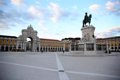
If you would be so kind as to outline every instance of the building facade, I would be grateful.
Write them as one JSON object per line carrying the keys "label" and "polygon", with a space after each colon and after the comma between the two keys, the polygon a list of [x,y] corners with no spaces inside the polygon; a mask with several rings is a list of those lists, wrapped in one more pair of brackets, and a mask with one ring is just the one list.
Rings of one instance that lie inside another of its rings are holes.
{"label": "building facade", "polygon": [[60,40],[50,39],[46,39],[40,38],[41,51],[48,52],[60,52],[64,50],[64,46],[63,42],[59,41]]}
{"label": "building facade", "polygon": [[[105,51],[107,50],[112,51],[116,51],[114,52],[119,51],[120,53],[120,36],[114,36],[116,37],[102,38],[97,38],[96,41],[96,50],[99,51]],[[69,44],[72,46],[68,48],[71,48],[72,51],[84,51],[83,47],[85,46],[82,47],[80,46],[79,45],[80,38],[75,39],[77,38],[65,38],[63,39],[62,40],[62,41],[66,41],[70,43]],[[92,47],[91,46],[91,48],[92,48]]]}
{"label": "building facade", "polygon": [[0,35],[0,51],[11,51],[16,49],[17,41],[17,37],[16,36],[12,36]]}
{"label": "building facade", "polygon": [[[31,25],[26,29],[23,29],[21,32],[23,33],[18,37],[14,36],[0,35],[0,51],[25,51],[40,52],[54,52],[61,51],[65,50],[63,42],[58,40],[52,39],[47,39],[39,38],[37,35],[37,31],[33,29]],[[27,41],[27,39],[28,38],[32,41]]]}
{"label": "building facade", "polygon": [[[80,46],[79,48],[79,43],[78,45],[80,38],[65,38],[60,41],[60,40],[51,39],[47,39],[39,38],[39,41],[37,45],[41,47],[39,48],[36,47],[37,51],[36,49],[37,52],[41,51],[48,52],[53,52],[64,51],[62,50],[67,51],[83,51],[83,50]],[[27,51],[27,50],[31,51],[31,49],[28,49],[27,48],[29,45],[29,48],[31,48],[31,42],[29,42],[25,45],[27,45],[26,48],[26,50],[25,50],[21,47],[20,46],[17,48],[18,37],[14,36],[12,36],[0,35],[0,51]],[[96,41],[96,47],[97,51],[106,51],[107,49],[111,51],[120,51],[120,36],[115,36],[117,37],[102,38],[97,38]]]}
{"label": "building facade", "polygon": [[81,39],[82,38],[65,38],[61,40],[66,44],[64,44],[65,46],[65,51],[78,51],[79,49],[79,45],[78,44]]}
{"label": "building facade", "polygon": [[[19,37],[13,36],[4,35],[0,35],[0,52],[3,51],[26,51],[41,52],[53,52],[68,51],[84,51],[83,47],[85,46],[79,46],[79,41],[80,43],[81,38],[65,38],[60,41],[60,40],[51,39],[47,39],[39,38],[37,35],[37,31],[34,30],[30,24],[27,29],[23,29],[22,32],[22,33]],[[101,38],[97,38],[96,41],[96,47],[97,51],[104,51],[108,50],[113,51],[120,51],[120,36],[115,36],[117,37]],[[27,38],[29,38],[32,40],[27,42]]]}
{"label": "building facade", "polygon": [[97,41],[97,50],[107,50],[113,51],[117,52],[115,51],[120,51],[120,36],[116,36],[116,37],[102,38],[98,38]]}

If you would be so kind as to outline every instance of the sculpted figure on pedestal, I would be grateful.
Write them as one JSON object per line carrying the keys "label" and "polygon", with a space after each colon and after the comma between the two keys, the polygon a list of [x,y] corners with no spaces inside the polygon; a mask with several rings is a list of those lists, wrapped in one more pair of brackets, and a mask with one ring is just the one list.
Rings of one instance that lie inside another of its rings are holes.
{"label": "sculpted figure on pedestal", "polygon": [[92,15],[91,14],[88,16],[86,11],[83,21],[83,26],[84,28],[86,24],[89,23],[90,26]]}

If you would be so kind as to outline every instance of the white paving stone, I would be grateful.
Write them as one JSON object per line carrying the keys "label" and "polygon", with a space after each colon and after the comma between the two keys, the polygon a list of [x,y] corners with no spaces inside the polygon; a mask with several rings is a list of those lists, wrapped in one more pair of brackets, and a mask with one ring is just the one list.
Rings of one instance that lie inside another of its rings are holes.
{"label": "white paving stone", "polygon": [[[44,53],[26,52],[27,53],[19,52],[20,53],[14,52],[0,52],[0,80],[64,80],[66,75],[71,80],[120,80],[120,65],[119,60],[120,62],[120,57],[118,53],[114,53],[109,55],[103,54],[101,55],[103,56],[95,55],[89,56],[77,53],[78,54],[74,54],[74,52],[70,53],[66,52],[64,54],[61,52],[52,52]],[[55,55],[56,53],[59,60],[59,62],[57,62],[56,55]],[[60,78],[59,75],[63,76],[65,76]],[[58,64],[56,63],[60,63],[58,69]],[[61,71],[58,70],[63,70],[63,72]],[[60,67],[61,66],[63,67]]]}

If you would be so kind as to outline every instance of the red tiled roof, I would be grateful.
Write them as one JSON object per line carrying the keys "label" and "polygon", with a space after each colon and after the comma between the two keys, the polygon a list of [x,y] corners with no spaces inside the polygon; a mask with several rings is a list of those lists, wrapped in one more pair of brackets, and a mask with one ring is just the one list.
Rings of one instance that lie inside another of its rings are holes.
{"label": "red tiled roof", "polygon": [[120,38],[120,36],[113,36],[115,37],[111,37],[101,38],[97,38],[97,40],[101,40],[112,39]]}
{"label": "red tiled roof", "polygon": [[61,40],[52,39],[40,38],[40,40],[44,40],[55,41],[59,41]]}

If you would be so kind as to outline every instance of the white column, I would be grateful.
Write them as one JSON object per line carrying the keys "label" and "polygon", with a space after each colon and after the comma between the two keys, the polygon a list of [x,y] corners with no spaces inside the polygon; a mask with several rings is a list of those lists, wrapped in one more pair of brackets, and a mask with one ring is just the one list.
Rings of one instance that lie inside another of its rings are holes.
{"label": "white column", "polygon": [[22,44],[22,49],[24,49],[24,41]]}
{"label": "white column", "polygon": [[23,49],[23,42],[21,42],[21,49]]}
{"label": "white column", "polygon": [[109,51],[111,48],[111,44],[110,42]]}
{"label": "white column", "polygon": [[35,52],[37,52],[37,46],[38,48],[37,43],[37,42],[35,42]]}
{"label": "white column", "polygon": [[25,50],[25,43],[24,41],[23,46],[24,52]]}
{"label": "white column", "polygon": [[60,53],[61,51],[61,46],[60,48]]}
{"label": "white column", "polygon": [[8,51],[10,51],[10,44],[8,47]]}
{"label": "white column", "polygon": [[96,43],[94,43],[94,51],[96,51]]}
{"label": "white column", "polygon": [[114,42],[113,48],[115,51],[115,44]]}
{"label": "white column", "polygon": [[96,55],[96,43],[94,43],[94,52]]}
{"label": "white column", "polygon": [[51,51],[51,47],[49,45],[49,53]]}
{"label": "white column", "polygon": [[33,52],[35,52],[35,42],[33,40],[32,51]]}
{"label": "white column", "polygon": [[108,43],[106,44],[107,46],[107,53],[109,50]]}
{"label": "white column", "polygon": [[4,52],[6,49],[6,45],[4,45]]}
{"label": "white column", "polygon": [[19,45],[19,42],[17,41],[16,49],[18,49]]}
{"label": "white column", "polygon": [[24,49],[26,52],[26,41],[24,44]]}
{"label": "white column", "polygon": [[63,49],[65,52],[65,43],[64,41]]}
{"label": "white column", "polygon": [[48,47],[46,45],[46,53],[48,51]]}
{"label": "white column", "polygon": [[39,45],[39,53],[40,51],[40,43]]}
{"label": "white column", "polygon": [[25,50],[25,43],[23,43],[23,50]]}
{"label": "white column", "polygon": [[41,47],[42,52],[43,51],[43,47]]}
{"label": "white column", "polygon": [[12,51],[14,47],[12,44]]}
{"label": "white column", "polygon": [[44,46],[44,50],[46,53],[46,46]]}
{"label": "white column", "polygon": [[86,43],[84,43],[84,51],[88,50],[86,49],[87,47],[86,48]]}
{"label": "white column", "polygon": [[71,42],[69,45],[69,52],[71,52]]}
{"label": "white column", "polygon": [[60,51],[60,46],[59,48],[59,53]]}

